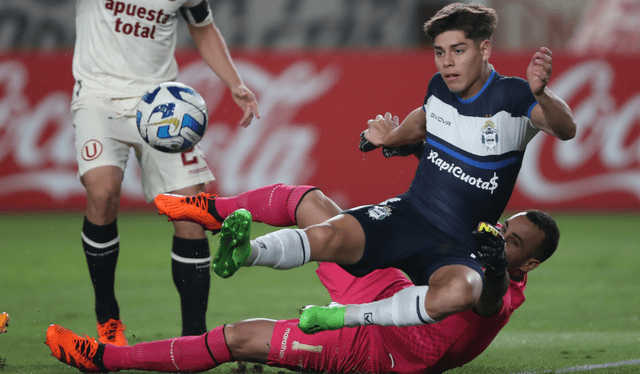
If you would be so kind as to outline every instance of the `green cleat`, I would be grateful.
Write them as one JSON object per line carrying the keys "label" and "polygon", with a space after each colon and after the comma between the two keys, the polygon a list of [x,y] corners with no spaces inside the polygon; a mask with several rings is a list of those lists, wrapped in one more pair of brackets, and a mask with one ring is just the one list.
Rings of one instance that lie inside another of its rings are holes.
{"label": "green cleat", "polygon": [[345,327],[345,316],[346,306],[336,303],[332,303],[328,306],[320,306],[310,305],[302,308],[298,327],[306,334],[314,334],[322,331],[331,330],[336,330]]}
{"label": "green cleat", "polygon": [[252,219],[250,212],[244,209],[239,209],[230,214],[224,221],[221,227],[220,236],[220,245],[211,265],[212,271],[222,278],[227,278],[233,275],[246,261],[251,253],[250,234],[250,230]]}

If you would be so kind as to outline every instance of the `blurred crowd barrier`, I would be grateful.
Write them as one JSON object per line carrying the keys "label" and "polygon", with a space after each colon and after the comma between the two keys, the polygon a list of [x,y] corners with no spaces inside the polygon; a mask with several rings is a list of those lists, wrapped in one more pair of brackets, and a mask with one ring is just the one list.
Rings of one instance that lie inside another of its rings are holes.
{"label": "blurred crowd barrier", "polygon": [[[377,46],[388,47],[408,47],[430,43],[422,31],[422,24],[439,9],[453,1],[441,0],[213,0],[208,0],[212,9],[215,22],[231,46],[250,48],[342,47],[346,46],[365,47]],[[633,27],[633,4],[639,0],[479,0],[475,1],[494,8],[499,16],[499,25],[493,39],[494,46],[501,49],[527,49],[543,45],[554,48],[566,48],[572,39],[579,24],[592,24],[593,17],[585,19],[589,14],[602,15],[614,15],[601,22],[619,29]],[[72,46],[75,38],[74,15],[75,0],[1,0],[0,5],[0,49],[19,47],[50,49]],[[184,46],[192,44],[185,23],[181,22],[178,44]],[[129,0],[108,0],[127,4]],[[602,38],[604,28],[598,27],[598,32]],[[629,21],[621,20],[625,15]]]}
{"label": "blurred crowd barrier", "polygon": [[[217,179],[208,189],[221,195],[234,195],[246,190],[277,182],[316,185],[345,208],[379,202],[406,191],[413,176],[417,162],[414,157],[384,159],[379,151],[363,154],[357,148],[360,132],[366,128],[367,120],[387,111],[402,117],[422,104],[429,80],[436,71],[431,50],[407,51],[304,50],[281,52],[274,50],[235,51],[232,55],[243,78],[259,99],[261,118],[245,129],[238,125],[241,115],[222,82],[205,66],[196,52],[185,50],[179,51],[180,81],[197,89],[206,99],[210,114],[210,126],[201,145]],[[555,53],[551,88],[571,106],[579,126],[576,138],[563,143],[545,134],[538,135],[530,145],[509,209],[638,211],[640,206],[640,77],[637,73],[640,57],[597,58],[566,53]],[[22,211],[84,209],[84,191],[77,177],[73,128],[69,109],[73,84],[70,51],[45,52],[20,50],[0,54],[0,211]],[[132,159],[125,173],[122,205],[124,209],[152,209],[141,196],[139,168]],[[500,74],[524,77],[532,53],[496,52],[491,55],[491,62]]]}

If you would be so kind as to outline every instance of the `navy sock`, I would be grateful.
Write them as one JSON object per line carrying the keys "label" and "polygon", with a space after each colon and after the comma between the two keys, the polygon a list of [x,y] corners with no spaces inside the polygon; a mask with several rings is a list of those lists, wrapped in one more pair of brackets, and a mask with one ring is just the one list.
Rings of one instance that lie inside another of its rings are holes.
{"label": "navy sock", "polygon": [[119,251],[119,239],[116,221],[104,226],[92,224],[85,216],[82,231],[82,242],[89,271],[95,294],[95,309],[97,320],[100,324],[105,323],[110,319],[120,319],[118,303],[115,297],[114,285],[115,281],[115,272]]}

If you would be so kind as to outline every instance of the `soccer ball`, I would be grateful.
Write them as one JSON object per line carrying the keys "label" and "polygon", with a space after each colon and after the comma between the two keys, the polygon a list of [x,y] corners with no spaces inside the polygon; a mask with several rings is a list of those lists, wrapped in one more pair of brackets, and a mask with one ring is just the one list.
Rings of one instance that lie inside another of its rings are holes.
{"label": "soccer ball", "polygon": [[180,153],[191,149],[202,139],[207,128],[208,120],[208,113],[205,101],[199,93],[189,86],[176,82],[165,82],[146,92],[137,105],[136,121],[138,130],[143,139],[154,148],[160,151],[172,153]]}

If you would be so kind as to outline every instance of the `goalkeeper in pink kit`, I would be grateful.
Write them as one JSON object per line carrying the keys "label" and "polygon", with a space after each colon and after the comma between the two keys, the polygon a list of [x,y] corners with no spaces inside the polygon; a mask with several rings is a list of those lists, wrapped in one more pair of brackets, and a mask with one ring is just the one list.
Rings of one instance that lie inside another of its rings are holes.
{"label": "goalkeeper in pink kit", "polygon": [[[253,319],[220,326],[200,336],[188,336],[121,347],[99,343],[91,338],[80,336],[61,326],[51,325],[47,332],[47,344],[56,358],[87,372],[103,372],[123,370],[142,370],[168,372],[191,372],[206,371],[226,362],[241,361],[261,363],[290,369],[333,372],[408,373],[438,373],[463,365],[478,356],[492,341],[514,312],[525,300],[523,293],[528,273],[549,257],[557,248],[559,232],[554,220],[546,213],[532,210],[512,216],[497,229],[489,224],[480,224],[476,233],[482,263],[485,267],[485,285],[479,301],[474,308],[451,316],[435,324],[401,327],[371,325],[307,334],[300,328],[298,319],[286,320]],[[191,197],[160,195],[155,199],[160,211],[172,220],[191,220],[210,230],[217,230],[227,216],[242,207],[253,213],[253,220],[276,226],[307,226],[319,223],[341,212],[340,208],[319,190],[309,186],[290,186],[277,184],[246,192],[236,197],[217,197],[202,193]],[[391,268],[374,271],[363,277],[354,277],[334,263],[320,263],[316,272],[334,302],[341,304],[362,304],[384,299],[413,284],[399,270]]]}

